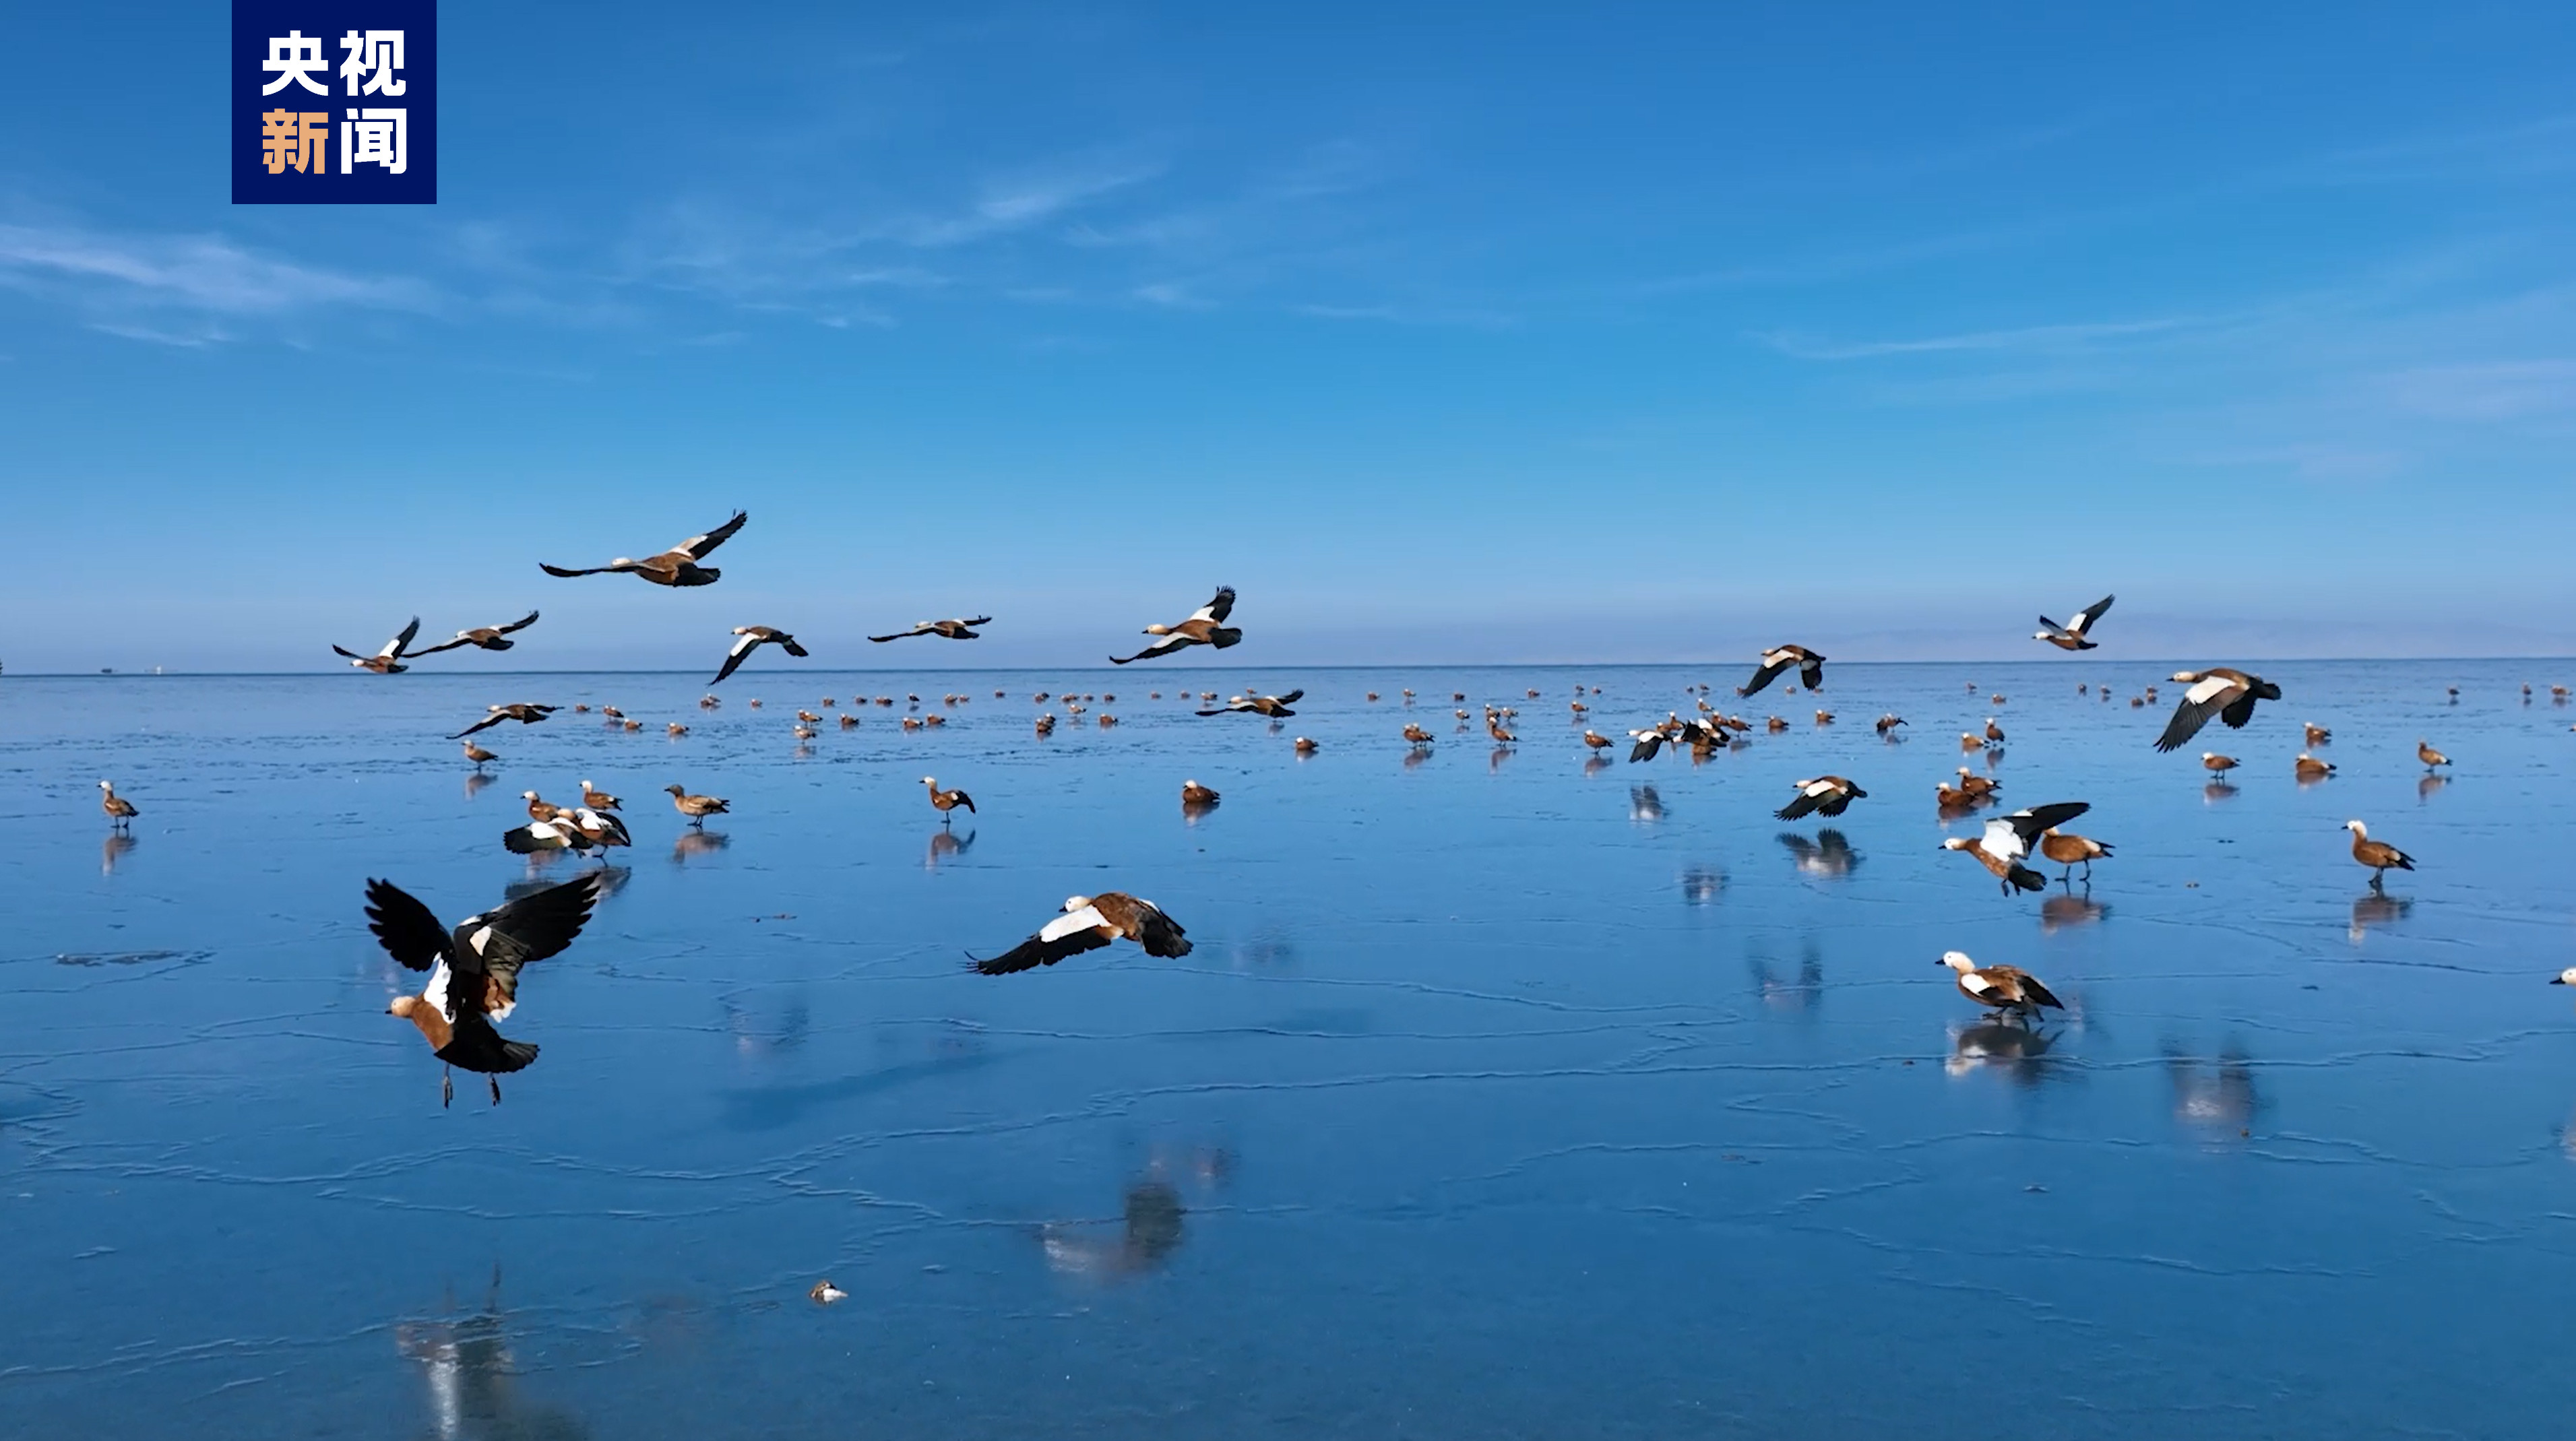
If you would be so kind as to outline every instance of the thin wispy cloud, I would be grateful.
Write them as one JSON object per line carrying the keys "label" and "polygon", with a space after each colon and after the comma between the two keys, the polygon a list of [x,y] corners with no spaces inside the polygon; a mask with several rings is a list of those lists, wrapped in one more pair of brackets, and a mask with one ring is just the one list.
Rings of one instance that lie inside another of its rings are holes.
{"label": "thin wispy cloud", "polygon": [[2062,231],[2070,223],[2061,219],[1949,232],[1872,246],[1830,250],[1805,258],[1732,264],[1650,278],[1616,287],[1632,297],[1650,298],[1704,291],[1822,285],[2040,242]]}
{"label": "thin wispy cloud", "polygon": [[2422,367],[2400,372],[2390,378],[2390,394],[2405,411],[2434,419],[2468,422],[2497,422],[2576,413],[2576,360],[2545,359]]}
{"label": "thin wispy cloud", "polygon": [[1516,324],[1519,318],[1503,311],[1463,308],[1423,308],[1391,304],[1343,305],[1317,303],[1302,303],[1289,306],[1290,313],[1312,319],[1342,322],[1372,322],[1403,326],[1458,326],[1498,330]]}
{"label": "thin wispy cloud", "polygon": [[1151,282],[1136,287],[1132,293],[1135,298],[1151,305],[1173,309],[1212,309],[1213,302],[1193,292],[1187,284],[1179,282]]}
{"label": "thin wispy cloud", "polygon": [[920,248],[937,248],[960,245],[1024,229],[1156,178],[1163,172],[1159,163],[1137,163],[1113,166],[1072,166],[987,183],[983,196],[962,214],[908,220],[893,226],[895,237]]}
{"label": "thin wispy cloud", "polygon": [[2308,442],[2259,446],[2207,452],[2186,458],[2190,463],[2219,468],[2247,468],[2286,472],[2298,480],[2320,483],[2379,481],[2402,471],[2407,458],[2397,451],[2352,445]]}
{"label": "thin wispy cloud", "polygon": [[425,313],[438,308],[439,296],[429,284],[410,278],[365,275],[261,253],[215,234],[120,234],[67,225],[0,224],[0,285],[71,306],[95,329],[135,339],[175,345],[206,345],[234,338],[239,328],[218,321],[272,320],[321,310],[354,308]]}
{"label": "thin wispy cloud", "polygon": [[2476,182],[2561,175],[2576,167],[2576,114],[2560,114],[2499,126],[2427,134],[2329,153],[2300,168],[2294,178],[2325,183]]}
{"label": "thin wispy cloud", "polygon": [[1757,334],[1751,337],[1791,358],[1816,361],[1849,361],[1901,356],[1973,352],[2053,353],[2062,354],[2089,352],[2114,342],[2172,333],[2208,323],[2194,317],[2161,317],[2134,321],[2045,325],[1967,332],[1899,340],[1835,342],[1784,332]]}

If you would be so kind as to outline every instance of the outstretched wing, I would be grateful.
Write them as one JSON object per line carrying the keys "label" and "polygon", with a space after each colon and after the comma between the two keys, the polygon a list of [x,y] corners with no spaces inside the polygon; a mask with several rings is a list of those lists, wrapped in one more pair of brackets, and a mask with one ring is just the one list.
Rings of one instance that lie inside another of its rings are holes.
{"label": "outstretched wing", "polygon": [[427,647],[409,651],[408,655],[415,657],[424,657],[455,649],[472,643],[469,636],[461,634],[454,639]]}
{"label": "outstretched wing", "polygon": [[730,649],[720,671],[710,684],[718,684],[735,672],[746,657],[763,642],[763,638],[756,635],[746,635],[739,638]]}
{"label": "outstretched wing", "polygon": [[354,660],[367,659],[334,643],[329,647],[338,655]]}
{"label": "outstretched wing", "polygon": [[1775,662],[1767,663],[1760,667],[1745,686],[1738,688],[1738,695],[1747,697],[1759,693],[1770,685],[1794,663],[1794,658],[1785,657]]}
{"label": "outstretched wing", "polygon": [[1124,658],[1109,656],[1112,663],[1121,665],[1144,659],[1156,658],[1197,643],[1191,636],[1177,633],[1156,638],[1153,642],[1135,654]]}
{"label": "outstretched wing", "polygon": [[567,848],[575,837],[572,826],[559,819],[551,819],[543,821],[533,821],[503,833],[504,846],[512,853],[524,855]]}
{"label": "outstretched wing", "polygon": [[2067,629],[2077,636],[2082,637],[2096,621],[2112,607],[2115,596],[2107,595],[2102,599],[2078,613]]}
{"label": "outstretched wing", "polygon": [[924,634],[930,629],[926,624],[920,624],[911,629],[887,635],[874,635],[867,637],[872,642],[883,643]]}
{"label": "outstretched wing", "polygon": [[1665,740],[1663,733],[1659,731],[1632,732],[1633,745],[1629,760],[1633,762],[1652,760],[1658,753]]}
{"label": "outstretched wing", "polygon": [[365,890],[369,928],[386,952],[406,968],[417,971],[429,970],[441,957],[452,954],[452,941],[448,932],[426,905],[387,880],[369,878]]}
{"label": "outstretched wing", "polygon": [[493,727],[511,718],[507,712],[496,712],[448,738],[459,739]]}
{"label": "outstretched wing", "polygon": [[1999,826],[2014,835],[2025,847],[2046,830],[2060,826],[2089,811],[2089,802],[2060,802],[2028,808],[1988,822],[1987,830],[1991,836]]}
{"label": "outstretched wing", "polygon": [[484,943],[481,952],[487,961],[503,953],[503,942],[516,963],[523,964],[548,959],[564,950],[582,932],[596,903],[599,887],[597,876],[584,876],[511,901],[481,917],[482,926],[492,931],[492,940]]}
{"label": "outstretched wing", "polygon": [[2247,689],[2244,693],[2221,710],[2219,717],[2224,724],[2233,729],[2241,729],[2250,721],[2258,696],[2257,692]]}
{"label": "outstretched wing", "polygon": [[1111,938],[1107,921],[1095,906],[1087,906],[1059,917],[1013,949],[998,956],[975,962],[974,969],[984,975],[1004,975],[1053,964],[1067,957],[1110,945]]}
{"label": "outstretched wing", "polygon": [[484,1012],[501,1019],[514,1007],[519,968],[561,953],[585,927],[597,898],[597,876],[586,876],[512,901],[485,915],[470,918],[459,926],[467,954],[461,954],[452,1002],[458,1020],[470,1012]]}
{"label": "outstretched wing", "polygon": [[1192,614],[1191,619],[1221,623],[1228,618],[1237,595],[1232,586],[1220,586],[1211,601]]}
{"label": "outstretched wing", "polygon": [[673,548],[694,560],[701,560],[741,529],[747,521],[747,512],[738,510],[727,522],[707,533],[690,538]]}
{"label": "outstretched wing", "polygon": [[993,618],[989,616],[981,616],[977,617],[961,619],[958,623],[963,626],[971,628],[990,624]]}
{"label": "outstretched wing", "polygon": [[603,573],[609,573],[631,568],[613,565],[589,568],[566,568],[540,562],[540,569],[549,575],[561,578],[573,578]]}
{"label": "outstretched wing", "polygon": [[810,652],[791,636],[781,636],[776,638],[778,643],[784,651],[792,657],[805,658],[809,656]]}
{"label": "outstretched wing", "polygon": [[534,624],[539,618],[539,612],[533,609],[523,619],[494,628],[503,634],[513,633]]}
{"label": "outstretched wing", "polygon": [[1810,656],[1801,662],[1799,666],[1802,683],[1811,691],[1821,689],[1823,657]]}
{"label": "outstretched wing", "polygon": [[[2203,728],[2211,717],[2233,707],[2240,690],[2235,682],[2225,677],[2210,676],[2194,684],[2185,693],[2155,747],[2160,752],[2171,752],[2187,742]],[[2244,712],[2250,717],[2250,705]]]}
{"label": "outstretched wing", "polygon": [[379,658],[392,659],[400,657],[416,636],[420,625],[419,618],[415,615],[398,635],[388,642],[377,654]]}
{"label": "outstretched wing", "polygon": [[1282,704],[1292,704],[1302,699],[1304,693],[1303,688],[1272,698]]}
{"label": "outstretched wing", "polygon": [[1801,819],[1817,810],[1820,804],[1819,796],[1803,790],[1791,803],[1775,812],[1775,818],[1784,821],[1793,821]]}

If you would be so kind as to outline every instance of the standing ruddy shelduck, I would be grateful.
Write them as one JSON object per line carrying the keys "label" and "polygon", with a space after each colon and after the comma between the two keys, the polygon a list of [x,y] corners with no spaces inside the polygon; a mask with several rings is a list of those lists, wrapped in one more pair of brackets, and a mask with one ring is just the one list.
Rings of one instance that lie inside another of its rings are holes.
{"label": "standing ruddy shelduck", "polygon": [[565,809],[543,801],[539,793],[535,789],[522,792],[522,797],[526,804],[526,811],[531,821],[544,821],[553,819],[559,815],[568,813]]}
{"label": "standing ruddy shelduck", "polygon": [[[1582,743],[1590,749],[1597,751],[1609,748],[1614,744],[1609,738],[1601,736],[1588,728],[1581,736]],[[1408,727],[1408,731],[1414,728]]]}
{"label": "standing ruddy shelduck", "polygon": [[1221,798],[1219,792],[1192,779],[1185,779],[1181,791],[1182,804],[1186,808],[1204,807],[1216,805]]}
{"label": "standing ruddy shelduck", "polygon": [[469,740],[461,742],[463,755],[467,759],[479,770],[487,763],[498,758],[497,754],[490,751]]}
{"label": "standing ruddy shelduck", "polygon": [[540,615],[533,610],[520,620],[497,626],[477,627],[457,632],[453,639],[412,652],[413,656],[426,656],[470,645],[489,651],[506,651],[516,644],[508,636],[535,623]]}
{"label": "standing ruddy shelduck", "polygon": [[1230,614],[1237,595],[1231,586],[1222,586],[1208,603],[1176,625],[1147,625],[1143,633],[1157,638],[1154,643],[1128,657],[1110,656],[1111,663],[1123,665],[1138,660],[1161,657],[1193,645],[1206,644],[1218,649],[1231,647],[1241,640],[1241,630],[1222,625]]}
{"label": "standing ruddy shelduck", "polygon": [[2373,870],[2372,886],[2374,890],[2381,889],[2385,871],[2392,868],[2413,871],[2415,867],[2412,857],[2387,842],[2370,839],[2364,822],[2356,818],[2344,824],[2353,836],[2351,851],[2354,861]]}
{"label": "standing ruddy shelduck", "polygon": [[124,828],[139,812],[132,803],[116,795],[111,782],[103,779],[97,783],[102,793],[101,806],[103,813],[109,817],[113,828]]}
{"label": "standing ruddy shelduck", "polygon": [[1749,696],[1765,689],[1790,668],[1797,669],[1803,684],[1810,690],[1820,690],[1825,657],[1798,645],[1782,645],[1761,653],[1759,668],[1744,686],[1737,688],[1738,696]]}
{"label": "standing ruddy shelduck", "polygon": [[[512,1014],[520,969],[564,951],[586,925],[598,895],[598,879],[587,875],[468,918],[449,931],[423,903],[387,881],[370,878],[366,887],[368,926],[386,952],[406,969],[430,972],[423,993],[395,997],[387,1013],[412,1021],[443,1063],[488,1075],[494,1105],[501,1100],[496,1076],[524,1069],[538,1057],[537,1045],[503,1039],[491,1024]],[[452,1102],[452,1077],[442,1071],[442,1105]]]}
{"label": "standing ruddy shelduck", "polygon": [[1790,803],[1775,812],[1775,818],[1784,821],[1799,820],[1810,814],[1837,817],[1843,814],[1853,800],[1867,797],[1867,792],[1845,778],[1830,775],[1794,782],[1799,793]]}
{"label": "standing ruddy shelduck", "polygon": [[418,631],[420,622],[416,615],[398,634],[373,655],[360,656],[335,644],[330,647],[336,653],[349,659],[354,667],[380,674],[397,674],[409,669],[402,662],[408,647]]}
{"label": "standing ruddy shelduck", "polygon": [[631,573],[650,583],[670,587],[696,587],[715,583],[722,573],[717,569],[697,564],[736,533],[747,523],[747,512],[738,511],[729,521],[707,533],[689,538],[668,551],[639,560],[619,557],[606,566],[583,569],[564,568],[541,562],[541,570],[556,577],[571,578],[602,573]]}
{"label": "standing ruddy shelduck", "polygon": [[922,782],[928,790],[929,803],[943,816],[943,826],[954,818],[949,814],[961,805],[971,813],[978,813],[971,797],[961,789],[941,790],[933,777],[924,777]]}
{"label": "standing ruddy shelduck", "polygon": [[2238,766],[2240,762],[2235,758],[2212,752],[2203,752],[2200,759],[2206,770],[2219,777],[2224,778],[2225,774]]}
{"label": "standing ruddy shelduck", "polygon": [[622,809],[622,804],[616,796],[597,790],[589,779],[579,781],[583,793],[582,800],[585,806],[601,811],[616,811]]}
{"label": "standing ruddy shelduck", "polygon": [[2007,895],[2014,889],[2037,891],[2045,889],[2045,877],[2021,863],[2041,834],[2089,811],[2089,802],[2062,802],[2030,808],[1988,821],[1981,837],[1953,837],[1942,842],[1942,849],[1967,852],[1999,880]]}
{"label": "standing ruddy shelduck", "polygon": [[1313,755],[1319,750],[1318,743],[1309,738],[1301,736],[1295,738],[1292,744],[1293,751],[1300,756]]}
{"label": "standing ruddy shelduck", "polygon": [[791,634],[769,626],[754,625],[733,627],[731,633],[738,638],[731,647],[719,672],[710,684],[719,684],[736,670],[750,654],[764,644],[776,644],[792,657],[805,658],[810,654]]}
{"label": "standing ruddy shelduck", "polygon": [[487,706],[487,717],[448,738],[461,739],[510,720],[530,725],[543,721],[561,707],[524,703],[512,703],[507,705]]}
{"label": "standing ruddy shelduck", "polygon": [[2007,735],[1998,724],[1996,717],[1987,717],[1982,735],[1983,740],[1990,745],[1999,745],[2004,743]]}
{"label": "standing ruddy shelduck", "polygon": [[1192,948],[1183,928],[1150,901],[1121,892],[1104,892],[1094,897],[1074,896],[1065,900],[1061,915],[1007,953],[974,962],[974,969],[985,975],[1003,975],[1054,964],[1064,958],[1106,946],[1123,937],[1138,942],[1149,956],[1172,958],[1188,955]]}
{"label": "standing ruddy shelduck", "polygon": [[1957,973],[1957,989],[1973,1002],[1999,1012],[2009,1012],[2027,1018],[2043,1008],[2064,1009],[2063,1004],[2037,978],[2009,964],[1980,968],[1966,953],[1954,950],[1945,953],[1938,963]]}
{"label": "standing ruddy shelduck", "polygon": [[2111,607],[2115,597],[2106,595],[2101,600],[2079,612],[2070,623],[2062,627],[2044,615],[2039,617],[2040,630],[2033,636],[2066,651],[2079,651],[2097,648],[2097,643],[2089,640],[2089,629]]}
{"label": "standing ruddy shelduck", "polygon": [[927,620],[916,622],[910,629],[887,635],[873,635],[867,638],[872,642],[883,643],[916,636],[934,635],[953,640],[972,640],[980,638],[979,633],[971,628],[990,624],[990,616],[962,619]]}
{"label": "standing ruddy shelduck", "polygon": [[2448,756],[2431,747],[2428,742],[2419,739],[2417,757],[2429,771],[2452,764]]}
{"label": "standing ruddy shelduck", "polygon": [[1967,766],[1957,767],[1957,774],[1960,778],[1958,790],[1970,799],[1985,798],[2000,789],[2000,782],[1990,778],[1974,775]]}
{"label": "standing ruddy shelduck", "polygon": [[[2230,728],[2242,728],[2250,721],[2257,700],[2281,700],[2279,687],[2247,672],[2219,667],[2200,672],[2186,671],[2175,673],[2174,682],[2189,686],[2154,748],[2160,752],[2171,752],[2192,738],[2214,715]],[[2155,697],[2151,686],[2147,698]]]}
{"label": "standing ruddy shelduck", "polygon": [[1433,738],[1431,734],[1417,724],[1409,723],[1403,728],[1402,735],[1408,742],[1418,746],[1431,744]]}
{"label": "standing ruddy shelduck", "polygon": [[2038,841],[2038,852],[2051,862],[2058,863],[2067,868],[2060,880],[2071,881],[2073,865],[2080,863],[2085,867],[2085,879],[2090,882],[2092,860],[2112,856],[2113,847],[2087,837],[2050,828],[2043,832]]}
{"label": "standing ruddy shelduck", "polygon": [[1290,706],[1302,698],[1304,691],[1300,689],[1283,695],[1233,696],[1224,706],[1198,710],[1196,714],[1206,717],[1230,713],[1254,713],[1273,719],[1293,717],[1296,713]]}
{"label": "standing ruddy shelduck", "polygon": [[2312,723],[2303,723],[2304,744],[2310,747],[2330,743],[2332,734],[2330,730]]}
{"label": "standing ruddy shelduck", "polygon": [[683,786],[675,784],[664,788],[672,796],[675,809],[691,819],[692,826],[702,827],[704,819],[709,816],[729,812],[729,802],[722,798],[688,793]]}

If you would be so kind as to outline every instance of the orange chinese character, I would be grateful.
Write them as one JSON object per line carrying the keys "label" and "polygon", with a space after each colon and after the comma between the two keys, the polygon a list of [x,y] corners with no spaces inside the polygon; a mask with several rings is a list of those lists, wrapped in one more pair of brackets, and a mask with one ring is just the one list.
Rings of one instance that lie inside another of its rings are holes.
{"label": "orange chinese character", "polygon": [[290,163],[300,173],[325,174],[326,147],[331,131],[327,112],[296,112],[279,109],[263,113],[262,147],[264,164],[271,174],[281,174]]}

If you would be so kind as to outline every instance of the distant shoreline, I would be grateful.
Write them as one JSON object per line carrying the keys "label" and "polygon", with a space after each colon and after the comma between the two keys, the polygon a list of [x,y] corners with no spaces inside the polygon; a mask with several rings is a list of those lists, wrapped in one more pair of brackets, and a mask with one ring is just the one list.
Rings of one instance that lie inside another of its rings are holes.
{"label": "distant shoreline", "polygon": [[[1744,666],[1750,658],[1731,657],[1664,661],[1506,661],[1248,664],[1229,660],[1204,660],[1154,671],[1100,664],[928,665],[905,667],[801,667],[773,673],[779,675],[1049,674],[1071,671],[1142,677],[1213,673],[1249,669],[1265,672],[1376,672],[1502,670],[1600,671]],[[2108,665],[2147,667],[2170,671],[2223,661],[2248,666],[2377,664],[2395,666],[2477,666],[2509,663],[2576,665],[2576,655],[2509,655],[2466,657],[2270,656],[2201,656],[2089,658],[2047,656],[1924,660],[1859,660],[1831,662],[1840,667],[2023,666],[2065,668]],[[147,679],[343,679],[373,683],[447,679],[596,676],[645,677],[701,675],[703,668],[589,668],[419,671],[407,676],[375,677],[351,671],[237,671],[207,670],[24,671],[0,673],[0,686],[21,679],[112,681]]]}

